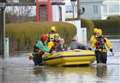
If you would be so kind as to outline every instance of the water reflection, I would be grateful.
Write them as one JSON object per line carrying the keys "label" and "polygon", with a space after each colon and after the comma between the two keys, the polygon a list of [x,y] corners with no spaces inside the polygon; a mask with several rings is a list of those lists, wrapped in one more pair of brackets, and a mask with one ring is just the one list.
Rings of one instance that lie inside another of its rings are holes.
{"label": "water reflection", "polygon": [[46,79],[47,75],[45,71],[44,72],[45,69],[41,67],[34,67],[33,70],[33,74],[36,76],[34,77],[40,80],[45,81],[46,81],[47,77]]}
{"label": "water reflection", "polygon": [[[28,63],[30,62],[23,62],[24,60],[24,58],[22,58],[19,60],[18,61],[15,57],[14,59],[10,59],[9,64],[6,65],[7,70],[5,71],[5,83],[118,83],[120,76],[120,65],[116,64],[117,65],[112,64],[106,65],[108,66],[100,65],[94,65],[86,66],[70,67],[56,67],[42,66],[38,67],[30,66]],[[4,81],[0,80],[0,83],[3,83]],[[118,61],[119,61],[118,57],[117,60]],[[111,57],[112,59],[114,58],[112,57]]]}
{"label": "water reflection", "polygon": [[[114,43],[113,48],[116,48],[115,52],[117,52],[115,56],[108,56],[108,61],[107,66],[97,65],[96,64],[88,66],[70,67],[50,67],[46,66],[36,67],[32,66],[34,65],[33,62],[28,60],[28,56],[27,58],[26,55],[22,54],[18,57],[10,57],[8,61],[6,63],[8,64],[4,64],[3,61],[0,60],[0,83],[119,83],[120,81],[120,57],[118,53],[119,53],[120,47],[120,43],[116,44],[117,43]],[[6,69],[3,69],[3,65],[2,65],[3,63]],[[115,47],[117,46],[118,48]],[[5,72],[2,72],[3,71]]]}
{"label": "water reflection", "polygon": [[[115,72],[120,72],[116,70],[116,66],[112,66],[100,65],[94,65],[92,66],[72,67],[47,67],[49,66],[37,67],[33,68],[33,73],[34,77],[31,79],[35,81],[32,83],[38,83],[38,82],[41,83],[118,83],[119,79],[119,74]],[[111,74],[111,70],[115,70],[112,72]],[[35,82],[36,80],[37,82]]]}
{"label": "water reflection", "polygon": [[105,65],[99,64],[101,65],[97,65],[96,70],[96,76],[102,78],[104,78],[107,74],[107,66]]}
{"label": "water reflection", "polygon": [[37,75],[36,76],[42,73],[43,73],[43,71],[48,73],[61,74],[68,74],[72,73],[81,74],[85,74],[94,73],[96,70],[94,66],[89,66],[75,67],[51,67],[43,66],[41,67],[37,67],[33,68],[33,74]]}
{"label": "water reflection", "polygon": [[94,77],[96,69],[94,66],[87,66],[83,67],[37,67],[33,68],[33,73],[35,76],[36,77],[32,79],[35,80],[37,79],[40,83],[42,82],[45,83],[43,82],[48,83],[70,83],[68,82],[74,83],[78,83],[83,80],[86,79],[90,80],[88,79],[90,78],[91,80],[91,77]]}

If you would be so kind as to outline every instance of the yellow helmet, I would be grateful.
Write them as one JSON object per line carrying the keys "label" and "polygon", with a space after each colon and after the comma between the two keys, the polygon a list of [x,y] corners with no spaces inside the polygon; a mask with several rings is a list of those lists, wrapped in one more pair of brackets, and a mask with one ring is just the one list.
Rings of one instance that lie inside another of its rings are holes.
{"label": "yellow helmet", "polygon": [[94,28],[93,32],[95,33],[98,32],[98,28]]}
{"label": "yellow helmet", "polygon": [[55,31],[56,33],[56,29],[55,26],[52,26],[51,29],[51,31]]}
{"label": "yellow helmet", "polygon": [[98,29],[98,32],[101,36],[102,34],[102,29]]}

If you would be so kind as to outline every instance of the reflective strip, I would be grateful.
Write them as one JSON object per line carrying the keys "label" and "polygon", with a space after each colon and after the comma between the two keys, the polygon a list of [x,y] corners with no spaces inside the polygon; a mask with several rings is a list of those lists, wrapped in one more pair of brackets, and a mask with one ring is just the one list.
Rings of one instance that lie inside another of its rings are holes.
{"label": "reflective strip", "polygon": [[107,50],[105,49],[95,49],[102,52],[107,52]]}

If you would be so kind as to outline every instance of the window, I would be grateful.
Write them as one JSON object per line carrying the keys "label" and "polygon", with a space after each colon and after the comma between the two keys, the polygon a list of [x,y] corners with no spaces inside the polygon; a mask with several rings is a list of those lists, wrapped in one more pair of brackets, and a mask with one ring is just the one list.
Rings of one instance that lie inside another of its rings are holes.
{"label": "window", "polygon": [[73,7],[71,5],[68,5],[65,7],[66,13],[73,13]]}
{"label": "window", "polygon": [[120,5],[109,5],[109,12],[112,13],[116,13],[120,11]]}
{"label": "window", "polygon": [[107,11],[107,5],[104,5],[103,8],[103,12],[106,13],[107,13],[108,9]]}
{"label": "window", "polygon": [[98,6],[97,5],[93,5],[93,12],[94,14],[98,14]]}

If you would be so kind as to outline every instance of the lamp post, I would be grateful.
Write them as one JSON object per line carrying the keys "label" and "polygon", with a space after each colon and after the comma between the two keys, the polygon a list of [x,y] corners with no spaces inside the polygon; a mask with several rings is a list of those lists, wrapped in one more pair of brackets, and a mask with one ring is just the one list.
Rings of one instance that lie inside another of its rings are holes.
{"label": "lamp post", "polygon": [[39,6],[40,8],[40,4],[39,0],[36,0],[36,22],[40,22],[40,11]]}
{"label": "lamp post", "polygon": [[73,20],[75,16],[75,8],[74,10],[76,0],[71,0],[71,2],[73,10]]}
{"label": "lamp post", "polygon": [[[2,57],[4,61],[5,52],[4,54],[5,43],[5,39],[4,41],[5,37],[5,4],[6,0],[1,0],[0,3],[0,57]],[[5,81],[5,70],[4,72],[5,68],[3,61],[4,62],[3,60],[2,65],[2,82],[4,83]]]}
{"label": "lamp post", "polygon": [[77,0],[77,18],[80,19],[80,0]]}
{"label": "lamp post", "polygon": [[86,9],[82,7],[81,9],[80,6],[80,0],[72,0],[71,1],[73,8],[73,19],[74,17],[75,12],[74,9],[75,5],[76,1],[77,1],[77,19],[80,19],[80,15],[84,14],[85,10]]}
{"label": "lamp post", "polygon": [[4,46],[5,32],[5,2],[3,4],[3,1],[4,1],[6,0],[4,0],[2,1],[0,1],[0,55],[3,59],[4,57]]}

